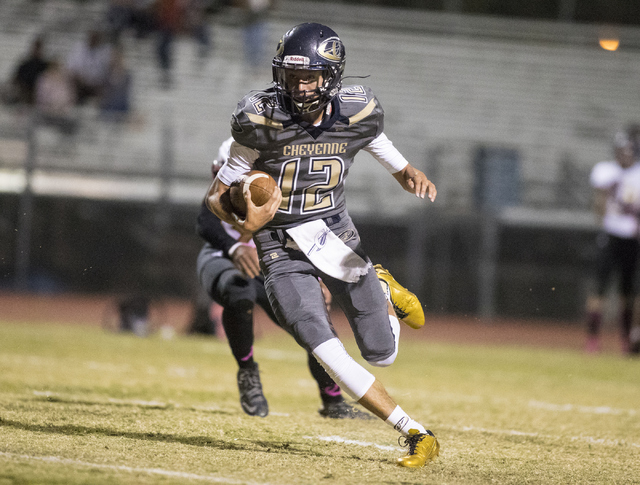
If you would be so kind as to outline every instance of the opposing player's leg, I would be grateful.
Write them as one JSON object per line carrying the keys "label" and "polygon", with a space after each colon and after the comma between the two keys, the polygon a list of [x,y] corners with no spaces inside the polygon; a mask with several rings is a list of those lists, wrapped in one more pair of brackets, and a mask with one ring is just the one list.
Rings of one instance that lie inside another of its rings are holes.
{"label": "opposing player's leg", "polygon": [[586,303],[586,340],[585,351],[588,353],[596,353],[600,351],[600,337],[603,315],[603,309],[608,286],[615,264],[615,252],[613,247],[611,238],[605,234],[601,234],[597,240],[599,246],[599,250],[596,263],[594,278],[595,288],[592,294],[588,296]]}
{"label": "opposing player's leg", "polygon": [[621,309],[620,318],[620,335],[621,349],[623,353],[628,354],[632,353],[631,331],[633,324],[633,313],[635,304],[636,284],[637,263],[639,251],[638,241],[634,239],[621,241],[619,253],[619,261],[618,265],[620,272],[620,305]]}
{"label": "opposing player's leg", "polygon": [[268,415],[268,403],[264,395],[260,379],[259,368],[253,357],[253,345],[254,341],[253,324],[253,312],[257,296],[255,284],[240,273],[230,260],[220,256],[216,256],[219,252],[209,249],[206,244],[199,254],[197,265],[200,282],[211,298],[224,308],[222,315],[222,324],[232,353],[238,365],[237,381],[242,409],[249,415],[264,417]]}

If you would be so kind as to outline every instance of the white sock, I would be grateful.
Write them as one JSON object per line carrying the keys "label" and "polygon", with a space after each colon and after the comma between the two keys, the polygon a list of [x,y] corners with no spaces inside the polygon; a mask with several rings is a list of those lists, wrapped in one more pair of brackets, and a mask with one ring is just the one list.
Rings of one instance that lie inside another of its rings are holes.
{"label": "white sock", "polygon": [[426,433],[426,429],[419,423],[411,418],[404,412],[400,406],[397,406],[385,422],[404,435],[407,436],[410,429],[416,429],[420,433]]}

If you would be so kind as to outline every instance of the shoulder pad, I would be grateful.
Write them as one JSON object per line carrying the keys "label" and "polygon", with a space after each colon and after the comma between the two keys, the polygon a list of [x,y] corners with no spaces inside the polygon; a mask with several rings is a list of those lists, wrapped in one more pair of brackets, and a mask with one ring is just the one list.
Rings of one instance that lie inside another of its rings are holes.
{"label": "shoulder pad", "polygon": [[371,89],[365,86],[356,85],[354,86],[346,86],[341,89],[337,96],[340,102],[340,106],[341,114],[351,119],[354,118],[354,121],[358,121],[371,115],[378,116],[382,116],[384,112],[379,102]]}
{"label": "shoulder pad", "polygon": [[340,112],[341,116],[348,118],[350,127],[360,123],[365,123],[378,134],[382,133],[384,124],[384,110],[370,88],[365,86],[356,85],[354,86],[346,86],[341,89],[337,96],[340,104]]}
{"label": "shoulder pad", "polygon": [[258,139],[262,138],[258,135],[266,130],[279,130],[283,129],[283,123],[289,118],[278,109],[273,89],[262,91],[253,91],[240,100],[231,119],[231,123],[232,135],[237,142],[246,146],[255,147]]}

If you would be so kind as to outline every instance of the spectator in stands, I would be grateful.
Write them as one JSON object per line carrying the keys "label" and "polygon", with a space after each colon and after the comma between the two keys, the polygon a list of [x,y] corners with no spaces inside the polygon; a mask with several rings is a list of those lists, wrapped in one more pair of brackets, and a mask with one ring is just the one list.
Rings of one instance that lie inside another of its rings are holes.
{"label": "spectator in stands", "polygon": [[75,45],[68,56],[66,66],[72,77],[75,87],[78,104],[84,105],[90,99],[98,99],[104,90],[110,67],[112,46],[105,41],[103,31],[92,29],[87,32],[86,38]]}
{"label": "spectator in stands", "polygon": [[173,68],[173,46],[178,35],[185,34],[194,37],[198,44],[199,48],[198,54],[201,59],[208,56],[212,45],[209,25],[207,21],[205,3],[201,0],[158,0],[156,6],[156,25],[158,30],[157,51],[157,56],[161,72],[161,85],[165,88],[170,88],[173,82],[172,72]]}
{"label": "spectator in stands", "polygon": [[47,69],[49,62],[45,57],[44,52],[44,37],[38,36],[33,42],[27,57],[20,61],[2,95],[3,101],[8,104],[22,103],[32,105],[35,99],[35,95],[36,83],[41,74]]}
{"label": "spectator in stands", "polygon": [[130,113],[131,107],[132,75],[125,62],[124,52],[122,48],[118,46],[112,49],[110,67],[102,93],[99,102],[100,112],[103,118],[113,121],[125,121]]}
{"label": "spectator in stands", "polygon": [[267,17],[269,12],[274,6],[274,0],[234,0],[234,3],[243,10],[243,36],[245,56],[245,61],[250,67],[254,68],[263,64],[265,60],[264,57],[267,34]]}
{"label": "spectator in stands", "polygon": [[110,41],[115,44],[120,42],[120,39],[123,32],[129,29],[133,29],[135,37],[139,39],[146,37],[154,29],[154,24],[153,7],[156,0],[110,0],[106,13],[106,23],[109,33]]}
{"label": "spectator in stands", "polygon": [[639,220],[640,198],[640,165],[636,161],[633,142],[629,132],[618,132],[614,138],[614,161],[602,161],[595,165],[591,172],[590,181],[595,191],[595,210],[601,224],[602,230],[596,241],[599,251],[596,266],[596,290],[587,299],[587,337],[586,351],[592,353],[600,351],[600,335],[606,291],[613,275],[618,273],[619,281],[617,292],[620,298],[620,326],[622,351],[628,353],[630,349],[629,335],[632,323],[635,291],[634,286],[640,245],[638,239],[640,228]]}
{"label": "spectator in stands", "polygon": [[173,60],[173,47],[175,39],[181,30],[184,22],[184,6],[182,0],[158,0],[156,5],[155,16],[155,21],[158,32],[157,44],[156,47],[157,57],[161,71],[161,85],[165,88],[170,88],[173,82],[172,76]]}
{"label": "spectator in stands", "polygon": [[46,124],[56,126],[62,132],[69,135],[75,133],[78,127],[78,121],[76,105],[76,94],[72,80],[62,65],[58,60],[52,60],[43,74],[38,78],[35,91],[35,103],[39,116],[40,121]]}
{"label": "spectator in stands", "polygon": [[204,0],[186,0],[185,15],[185,29],[196,41],[198,45],[198,55],[201,60],[208,57],[212,49],[211,29],[207,18],[206,3]]}

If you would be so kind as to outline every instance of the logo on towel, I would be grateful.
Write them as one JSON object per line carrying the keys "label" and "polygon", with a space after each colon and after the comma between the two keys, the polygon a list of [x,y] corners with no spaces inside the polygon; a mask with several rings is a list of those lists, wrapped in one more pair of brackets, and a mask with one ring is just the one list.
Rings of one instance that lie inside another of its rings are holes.
{"label": "logo on towel", "polygon": [[307,256],[314,252],[320,251],[325,245],[327,241],[327,237],[330,232],[329,228],[325,227],[315,235],[314,239],[314,243],[310,250],[308,251]]}

